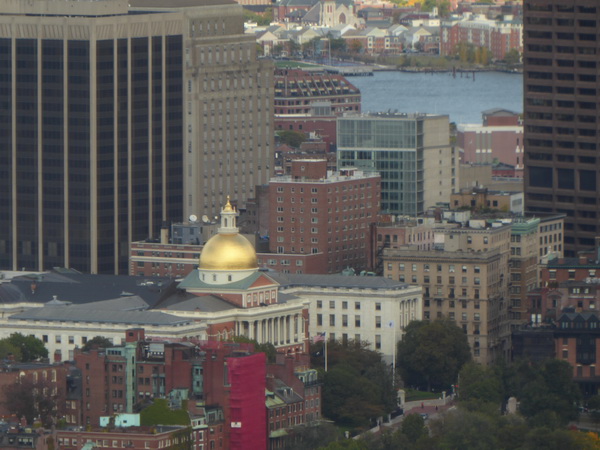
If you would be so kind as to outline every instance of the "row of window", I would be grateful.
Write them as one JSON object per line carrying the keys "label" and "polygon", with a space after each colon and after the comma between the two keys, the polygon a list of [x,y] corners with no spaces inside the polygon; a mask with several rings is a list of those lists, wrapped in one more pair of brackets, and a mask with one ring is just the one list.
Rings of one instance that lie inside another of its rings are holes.
{"label": "row of window", "polygon": [[[342,301],[341,304],[342,309],[347,310],[349,305],[349,301]],[[361,308],[361,302],[355,300],[354,305],[354,309],[356,310],[360,310]],[[330,309],[334,309],[336,308],[336,304],[335,300],[330,300],[329,303],[329,307]],[[323,307],[323,301],[321,300],[317,300],[317,309],[322,309]],[[381,303],[377,302],[374,305],[375,310],[379,311],[380,309],[381,311]]]}
{"label": "row of window", "polygon": [[[352,317],[345,314],[341,316],[341,327],[348,327]],[[336,326],[336,314],[329,314],[329,326]],[[361,315],[354,315],[354,327],[361,327]],[[375,316],[375,328],[382,328],[382,316]],[[323,326],[323,314],[317,314],[317,326]]]}
{"label": "row of window", "polygon": [[[448,266],[448,271],[453,274],[456,270],[456,267],[453,263]],[[432,265],[428,264],[424,264],[422,269],[426,272],[430,272]],[[461,269],[462,273],[468,273],[470,267],[466,265],[462,265]],[[443,271],[443,264],[436,264],[437,273]],[[412,264],[411,267],[412,271],[414,272],[418,270],[418,264]],[[480,273],[480,266],[474,266],[473,269],[474,273]],[[400,262],[399,267],[400,272],[405,270],[405,264]],[[388,270],[392,271],[392,264],[388,262]]]}

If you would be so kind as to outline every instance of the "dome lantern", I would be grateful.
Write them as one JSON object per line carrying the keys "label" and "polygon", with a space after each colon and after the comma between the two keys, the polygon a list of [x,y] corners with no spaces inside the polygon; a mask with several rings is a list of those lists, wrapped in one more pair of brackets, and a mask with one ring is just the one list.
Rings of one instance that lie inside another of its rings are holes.
{"label": "dome lantern", "polygon": [[217,234],[209,239],[203,247],[199,260],[199,267],[200,277],[203,281],[218,284],[243,278],[258,270],[258,265],[256,252],[250,241],[240,234],[235,220],[240,213],[231,205],[229,195],[226,204],[221,210],[221,224]]}

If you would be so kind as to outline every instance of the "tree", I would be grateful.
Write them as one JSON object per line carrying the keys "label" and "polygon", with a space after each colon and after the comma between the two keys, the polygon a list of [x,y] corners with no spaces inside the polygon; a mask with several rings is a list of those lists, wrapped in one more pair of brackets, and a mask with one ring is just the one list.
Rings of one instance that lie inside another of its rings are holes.
{"label": "tree", "polygon": [[355,39],[350,42],[350,48],[349,50],[353,53],[361,53],[363,49],[363,45],[361,41]]}
{"label": "tree", "polygon": [[533,362],[526,360],[521,360],[509,366],[498,365],[497,369],[502,381],[505,400],[512,395],[520,401],[519,412],[528,419],[530,425],[543,424],[547,427],[555,428],[564,425],[578,417],[578,405],[582,396],[577,385],[572,379],[572,367],[565,361],[552,359],[541,362]]}
{"label": "tree", "polygon": [[16,361],[21,361],[22,357],[20,348],[17,347],[12,344],[6,339],[0,339],[0,359],[3,360],[12,357]]}
{"label": "tree", "polygon": [[96,349],[112,347],[113,345],[112,341],[106,337],[100,336],[96,336],[86,342],[82,349],[85,353],[92,349]]}
{"label": "tree", "polygon": [[48,380],[39,380],[35,382],[28,378],[23,377],[13,384],[6,385],[4,388],[4,406],[11,414],[15,414],[20,419],[24,417],[28,424],[32,425],[36,417],[40,417],[41,421],[44,426],[51,426],[54,422],[54,418],[62,416],[64,403],[58,400],[61,398],[62,392],[60,388],[53,387]]}
{"label": "tree", "polygon": [[515,65],[521,62],[521,56],[517,49],[510,49],[506,54],[504,60],[505,63],[511,65]]}
{"label": "tree", "polygon": [[431,434],[438,439],[438,444],[437,448],[452,449],[480,449],[482,450],[499,448],[498,444],[497,433],[498,428],[493,418],[481,413],[471,412],[458,409],[445,414],[442,419],[430,423]]}
{"label": "tree", "polygon": [[[360,342],[351,340],[344,344],[339,341],[331,341],[327,342],[328,362],[328,372],[322,372],[323,382],[323,412],[325,416],[338,424],[354,428],[366,427],[371,420],[390,412],[396,408],[397,402],[397,393],[393,386],[390,368],[383,362],[379,353],[368,349],[368,342]],[[322,370],[324,366],[323,343],[311,344],[311,365]]]}
{"label": "tree", "polygon": [[398,343],[397,366],[406,385],[427,389],[429,392],[432,388],[441,389],[447,389],[456,382],[459,371],[465,363],[471,360],[471,354],[465,333],[450,319],[439,319],[432,322],[420,321],[413,321],[406,327],[403,339]]}
{"label": "tree", "polygon": [[409,414],[403,419],[401,427],[401,431],[407,438],[409,442],[414,443],[427,433],[425,426],[424,419],[418,414]]}
{"label": "tree", "polygon": [[461,401],[477,400],[494,403],[500,405],[503,399],[503,392],[501,380],[495,371],[491,368],[482,366],[473,362],[468,362],[463,367],[460,372],[459,378],[460,382],[459,387],[459,397]]}
{"label": "tree", "polygon": [[249,338],[245,336],[233,336],[233,342],[242,343],[248,343],[253,344],[255,353],[265,353],[266,357],[268,363],[273,363],[276,361],[276,357],[277,351],[275,347],[272,343],[267,343],[259,344],[257,340]]}
{"label": "tree", "polygon": [[304,133],[291,130],[285,130],[281,131],[278,131],[277,134],[279,138],[281,143],[286,144],[290,146],[295,148],[299,148],[301,144],[307,140],[307,136]]}
{"label": "tree", "polygon": [[19,349],[21,354],[20,361],[23,362],[29,362],[38,360],[41,358],[48,358],[48,351],[45,347],[43,342],[33,336],[26,336],[20,333],[12,333],[9,337],[2,340],[10,345]]}
{"label": "tree", "polygon": [[587,402],[587,406],[590,413],[590,415],[592,419],[595,423],[600,423],[600,395],[595,395],[591,397],[590,397]]}

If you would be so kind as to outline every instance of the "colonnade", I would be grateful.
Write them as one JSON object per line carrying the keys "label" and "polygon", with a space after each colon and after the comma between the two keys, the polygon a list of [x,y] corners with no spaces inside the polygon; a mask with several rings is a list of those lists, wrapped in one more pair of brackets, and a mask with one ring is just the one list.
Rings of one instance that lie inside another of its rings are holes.
{"label": "colonnade", "polygon": [[290,314],[282,316],[254,320],[242,321],[237,322],[237,326],[236,335],[246,335],[250,339],[254,339],[259,343],[270,343],[277,347],[285,345],[303,343],[305,338],[305,319],[299,314]]}

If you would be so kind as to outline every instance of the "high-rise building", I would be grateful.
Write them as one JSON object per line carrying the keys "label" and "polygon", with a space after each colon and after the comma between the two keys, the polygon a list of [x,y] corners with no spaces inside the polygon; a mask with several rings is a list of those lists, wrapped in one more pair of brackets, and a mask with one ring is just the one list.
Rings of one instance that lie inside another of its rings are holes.
{"label": "high-rise building", "polygon": [[95,273],[128,273],[128,242],[158,236],[163,221],[178,221],[200,211],[215,215],[224,192],[231,192],[238,203],[243,205],[247,197],[254,197],[254,186],[269,180],[272,148],[272,72],[267,62],[257,60],[254,40],[243,35],[242,7],[231,2],[175,0],[166,5],[154,0],[104,0],[93,2],[39,0],[33,3],[0,0],[0,186],[0,268],[40,270],[57,266]]}
{"label": "high-rise building", "polygon": [[598,189],[599,145],[598,66],[600,6],[596,0],[526,0],[524,6],[524,87],[525,191],[526,209],[531,212],[552,212],[565,214],[564,231],[565,256],[573,256],[576,251],[594,246],[594,237],[600,234],[600,193]]}
{"label": "high-rise building", "polygon": [[429,207],[441,202],[449,203],[451,194],[458,185],[458,161],[450,144],[448,116],[438,115],[393,113],[378,113],[342,117],[338,119],[338,168],[353,167],[366,171],[380,172],[381,178],[381,212],[396,215],[408,215],[412,216],[422,213]]}

